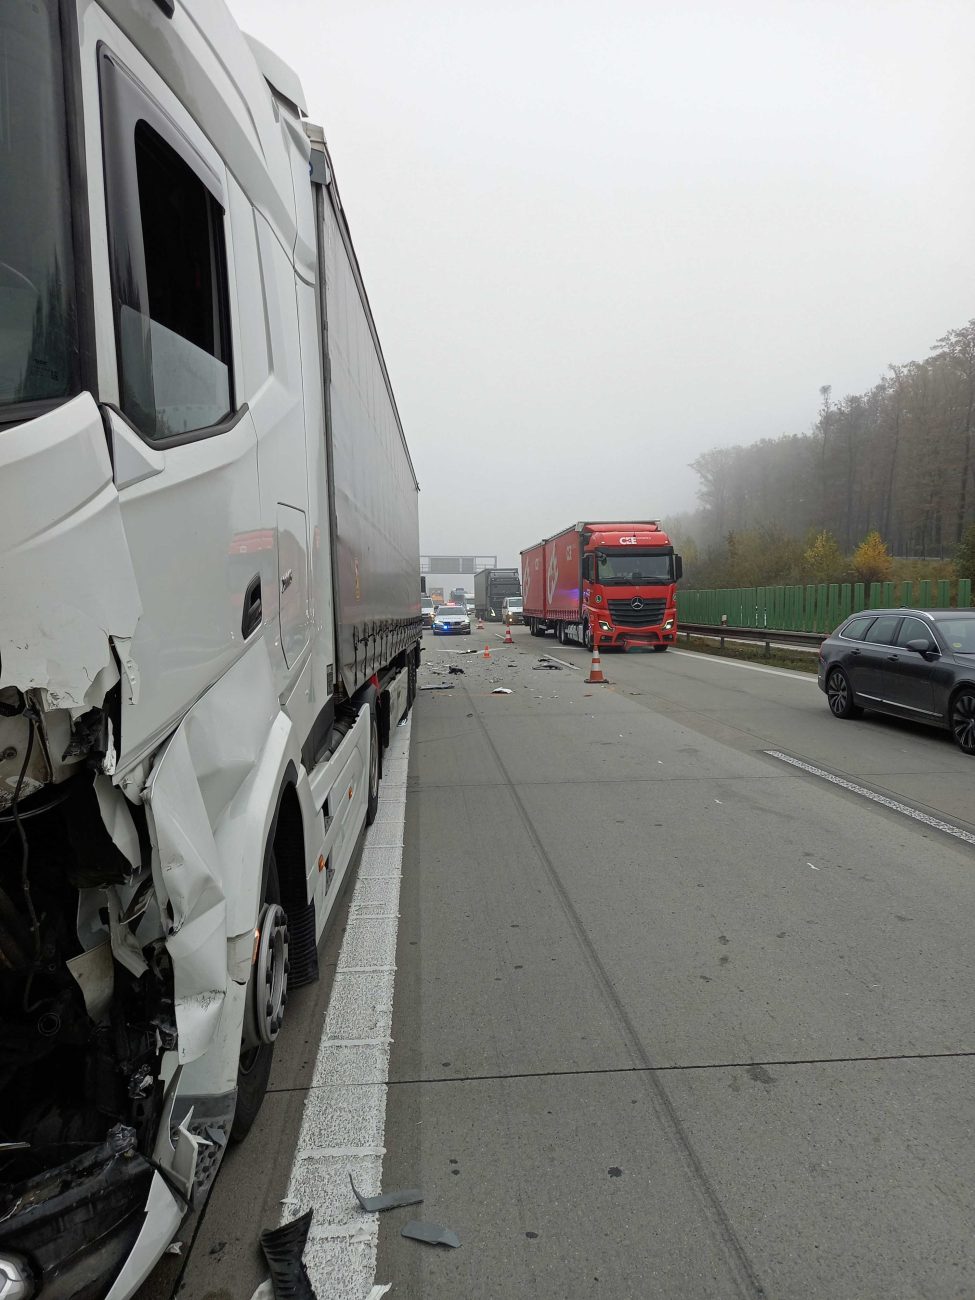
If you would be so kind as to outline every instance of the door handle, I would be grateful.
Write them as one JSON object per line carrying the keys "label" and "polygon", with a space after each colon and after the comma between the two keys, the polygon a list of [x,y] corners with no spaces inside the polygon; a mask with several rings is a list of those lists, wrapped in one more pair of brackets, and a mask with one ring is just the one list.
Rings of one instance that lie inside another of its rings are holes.
{"label": "door handle", "polygon": [[853,657],[857,657],[861,655],[861,651],[858,649],[854,649],[850,652]]}
{"label": "door handle", "polygon": [[895,662],[899,661],[899,655],[893,654],[886,656],[887,662]]}
{"label": "door handle", "polygon": [[256,574],[248,584],[244,596],[241,629],[242,636],[245,640],[262,624],[262,602],[261,579],[260,574]]}

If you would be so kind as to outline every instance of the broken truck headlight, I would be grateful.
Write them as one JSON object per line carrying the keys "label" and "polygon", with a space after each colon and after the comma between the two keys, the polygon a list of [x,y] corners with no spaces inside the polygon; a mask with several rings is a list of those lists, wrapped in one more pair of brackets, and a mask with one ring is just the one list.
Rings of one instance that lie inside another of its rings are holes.
{"label": "broken truck headlight", "polygon": [[30,1300],[36,1293],[34,1282],[29,1267],[23,1259],[18,1256],[10,1254],[1,1254],[0,1259],[0,1300]]}
{"label": "broken truck headlight", "polygon": [[664,630],[668,630],[672,629],[674,623],[674,619],[668,619],[664,624]]}
{"label": "broken truck headlight", "polygon": [[612,631],[612,626],[610,623],[603,620],[599,620],[599,626],[602,631],[607,632]]}

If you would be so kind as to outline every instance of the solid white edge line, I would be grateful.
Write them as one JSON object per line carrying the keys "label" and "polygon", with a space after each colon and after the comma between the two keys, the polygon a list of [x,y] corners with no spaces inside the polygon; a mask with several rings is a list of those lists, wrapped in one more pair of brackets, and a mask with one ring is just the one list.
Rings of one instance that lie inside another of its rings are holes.
{"label": "solid white edge line", "polygon": [[672,647],[669,653],[682,657],[691,657],[699,662],[718,663],[726,666],[778,676],[787,680],[798,681],[810,681],[817,684],[816,675],[800,672],[766,668],[756,665],[746,664],[718,656],[700,652],[681,650]]}
{"label": "solid white edge line", "polygon": [[[373,1195],[381,1190],[395,966],[374,967],[357,953],[364,943],[363,927],[350,924],[341,946],[335,975],[342,975],[343,996],[338,1002],[330,996],[312,1078],[326,1081],[308,1090],[281,1219],[286,1223],[310,1207],[317,1211],[303,1259],[315,1292],[332,1300],[355,1300],[373,1294],[380,1216],[363,1214],[352,1194],[348,1179],[351,1171],[362,1194]],[[393,816],[366,830],[362,853],[363,861],[375,846],[395,855],[394,871],[379,878],[395,882],[384,902],[396,913],[401,878],[405,801],[397,800]],[[350,920],[381,920],[392,929],[393,952],[398,924],[396,916],[360,917],[354,915],[375,878],[361,873],[361,860],[350,905]],[[387,761],[408,765],[412,717],[391,739]],[[352,1068],[343,1071],[343,1084],[328,1083],[330,1054],[338,1046],[353,1055]],[[368,1011],[368,1036],[354,1038],[349,1035],[348,1006]],[[397,822],[395,844],[390,846],[390,820]]]}
{"label": "solid white edge line", "polygon": [[929,815],[898,800],[882,795],[806,762],[774,750],[765,750],[765,754],[899,813],[925,825],[943,832],[961,840],[967,844],[975,846],[975,834]]}

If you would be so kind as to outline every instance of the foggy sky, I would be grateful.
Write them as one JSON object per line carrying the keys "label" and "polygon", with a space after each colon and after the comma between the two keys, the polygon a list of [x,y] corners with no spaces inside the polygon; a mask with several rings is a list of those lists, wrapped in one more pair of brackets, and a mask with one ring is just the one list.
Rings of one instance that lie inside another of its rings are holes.
{"label": "foggy sky", "polygon": [[888,363],[923,358],[938,335],[974,316],[973,166],[975,5],[944,0],[734,0],[603,0],[326,0],[229,0],[239,24],[277,51],[300,74],[312,118],[323,123],[420,484],[421,551],[498,553],[501,563],[516,563],[518,550],[580,517],[661,517],[694,506],[696,480],[688,462],[712,446],[807,430],[816,418],[819,385],[831,382],[835,399],[873,385]]}

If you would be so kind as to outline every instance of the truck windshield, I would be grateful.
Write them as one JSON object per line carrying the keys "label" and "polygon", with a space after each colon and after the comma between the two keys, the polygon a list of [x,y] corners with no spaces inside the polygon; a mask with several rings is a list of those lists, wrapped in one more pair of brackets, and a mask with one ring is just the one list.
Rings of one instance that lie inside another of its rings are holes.
{"label": "truck windshield", "polygon": [[66,123],[56,0],[4,0],[0,8],[0,148],[3,182],[0,192],[0,411],[19,403],[64,398],[73,391],[76,353],[70,203],[66,145]]}
{"label": "truck windshield", "polygon": [[673,557],[671,552],[652,551],[642,552],[627,549],[613,552],[597,551],[597,582],[609,585],[634,585],[652,583],[668,583],[673,581]]}

